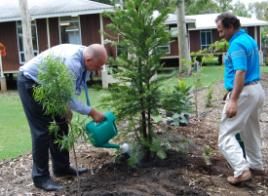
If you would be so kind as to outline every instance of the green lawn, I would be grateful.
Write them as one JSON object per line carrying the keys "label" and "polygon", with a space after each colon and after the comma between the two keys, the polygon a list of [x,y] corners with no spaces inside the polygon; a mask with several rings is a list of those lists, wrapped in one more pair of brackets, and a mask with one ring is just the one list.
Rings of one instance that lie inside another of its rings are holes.
{"label": "green lawn", "polygon": [[[22,107],[19,97],[16,91],[10,91],[6,93],[0,93],[0,153],[0,160],[13,158],[17,156],[31,151],[31,140],[30,131]],[[106,94],[107,90],[98,89],[94,89],[90,88],[89,91],[92,106],[98,105],[101,97]],[[84,95],[80,95],[81,99],[84,99]],[[104,107],[99,109],[102,111],[105,111]]]}
{"label": "green lawn", "polygon": [[[224,66],[203,66],[201,72],[200,81],[201,81],[199,85],[201,87],[207,87],[210,85],[220,81],[223,81],[223,78]],[[182,79],[186,81],[187,84],[191,86],[193,85],[195,80],[193,76],[191,77],[183,77],[177,78],[179,77],[175,76],[163,82],[163,88],[167,89],[170,88],[176,84],[177,84],[178,80],[178,79]],[[261,66],[261,73],[268,73],[268,66]]]}
{"label": "green lawn", "polygon": [[30,140],[30,134],[28,130],[28,125],[26,120],[24,116],[23,109],[16,91],[11,91],[7,93],[0,93],[0,107],[1,105],[0,114],[0,160],[15,157],[19,155],[29,151],[31,147]]}
{"label": "green lawn", "polygon": [[[6,93],[0,93],[0,160],[12,158],[25,153],[30,152],[31,148],[31,140],[29,128],[17,93],[16,91],[10,91]],[[207,66],[202,68],[201,77],[201,87],[209,86],[209,85],[214,83],[223,80],[223,66]],[[91,103],[93,107],[99,105],[101,97],[107,94],[107,91],[99,88],[93,87],[89,87],[89,94],[91,99]],[[169,88],[177,84],[178,78],[175,76],[163,82],[163,88]],[[193,84],[193,80],[192,76],[187,78],[183,78],[189,85]],[[261,67],[262,72],[268,73],[268,66],[264,67]],[[105,111],[108,109],[102,108],[97,108],[101,111]],[[84,101],[85,97],[84,94],[80,96]]]}
{"label": "green lawn", "polygon": [[[201,87],[205,87],[210,85],[216,82],[223,80],[223,70],[224,70],[223,66],[203,66],[201,72],[200,77],[200,81],[201,81],[199,85]],[[196,80],[193,75],[192,77],[179,77],[175,76],[163,82],[163,88],[168,89],[172,88],[178,81],[178,79],[181,79],[186,81],[187,85],[192,86]]]}

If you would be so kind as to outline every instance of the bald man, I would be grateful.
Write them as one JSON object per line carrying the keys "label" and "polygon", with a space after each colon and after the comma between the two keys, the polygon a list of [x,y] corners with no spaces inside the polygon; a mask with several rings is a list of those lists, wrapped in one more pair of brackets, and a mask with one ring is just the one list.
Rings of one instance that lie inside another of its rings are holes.
{"label": "bald man", "polygon": [[[68,176],[76,176],[76,170],[70,166],[69,153],[67,150],[60,150],[59,146],[55,144],[53,136],[49,134],[48,127],[52,120],[50,116],[45,115],[40,104],[35,101],[33,97],[33,87],[39,83],[38,78],[39,66],[48,55],[52,55],[55,57],[60,58],[67,67],[73,74],[75,78],[75,87],[76,95],[80,95],[82,90],[86,85],[86,76],[88,72],[100,70],[107,60],[107,53],[103,45],[97,44],[93,44],[87,47],[85,46],[69,44],[63,44],[51,48],[41,53],[20,67],[17,83],[19,95],[21,99],[24,110],[26,116],[31,130],[32,144],[32,155],[33,159],[32,178],[35,186],[48,191],[54,191],[62,189],[62,186],[53,181],[50,176],[48,163],[50,150],[54,175],[57,177]],[[97,122],[103,121],[104,117],[102,113],[73,97],[70,101],[69,105],[70,109],[84,115],[87,115]],[[66,119],[56,119],[56,120],[60,127],[60,132],[63,136],[68,133],[68,125]],[[77,173],[81,174],[87,171],[85,168],[80,168]]]}

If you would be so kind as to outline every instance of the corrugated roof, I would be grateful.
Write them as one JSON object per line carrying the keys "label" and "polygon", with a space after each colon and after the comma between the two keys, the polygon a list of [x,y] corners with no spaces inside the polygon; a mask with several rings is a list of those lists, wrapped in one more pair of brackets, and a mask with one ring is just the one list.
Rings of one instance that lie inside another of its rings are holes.
{"label": "corrugated roof", "polygon": [[[193,15],[188,15],[185,17],[186,21],[195,21],[195,28],[189,29],[190,30],[197,30],[208,29],[212,29],[216,28],[215,18],[220,14],[217,13],[215,14],[211,14]],[[268,26],[268,21],[259,20],[254,18],[238,17],[242,26],[246,27],[249,26]],[[171,14],[172,16],[173,17],[169,17],[166,22],[168,24],[176,24],[177,22],[176,14]]]}
{"label": "corrugated roof", "polygon": [[[33,19],[42,18],[56,17],[63,16],[77,15],[88,14],[100,13],[106,10],[113,10],[113,6],[108,5],[92,1],[86,0],[28,0],[28,6],[30,14]],[[20,20],[20,12],[19,7],[18,0],[0,0],[0,22]]]}
{"label": "corrugated roof", "polygon": [[[165,23],[169,25],[172,24],[177,24],[177,15],[175,14],[169,14],[167,19]],[[190,18],[186,16],[185,18],[185,22],[188,23],[194,23],[195,21],[195,19]]]}

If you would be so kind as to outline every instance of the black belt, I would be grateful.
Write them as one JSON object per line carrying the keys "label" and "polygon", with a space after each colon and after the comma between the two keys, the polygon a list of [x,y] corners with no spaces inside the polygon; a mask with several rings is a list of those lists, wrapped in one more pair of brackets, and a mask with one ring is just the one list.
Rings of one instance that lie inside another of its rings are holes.
{"label": "black belt", "polygon": [[22,79],[30,82],[35,83],[36,83],[34,80],[24,75],[23,71],[19,71],[19,75],[18,73],[19,77],[24,78]]}
{"label": "black belt", "polygon": [[258,81],[254,81],[244,84],[244,86],[253,85],[258,84]]}

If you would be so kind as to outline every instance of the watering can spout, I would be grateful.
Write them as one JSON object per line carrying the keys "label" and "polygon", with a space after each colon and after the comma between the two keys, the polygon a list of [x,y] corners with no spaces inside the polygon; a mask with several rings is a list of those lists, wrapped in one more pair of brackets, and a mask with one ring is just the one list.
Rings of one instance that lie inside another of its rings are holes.
{"label": "watering can spout", "polygon": [[120,147],[120,145],[108,143],[105,144],[101,147],[108,148],[114,148],[119,149]]}

